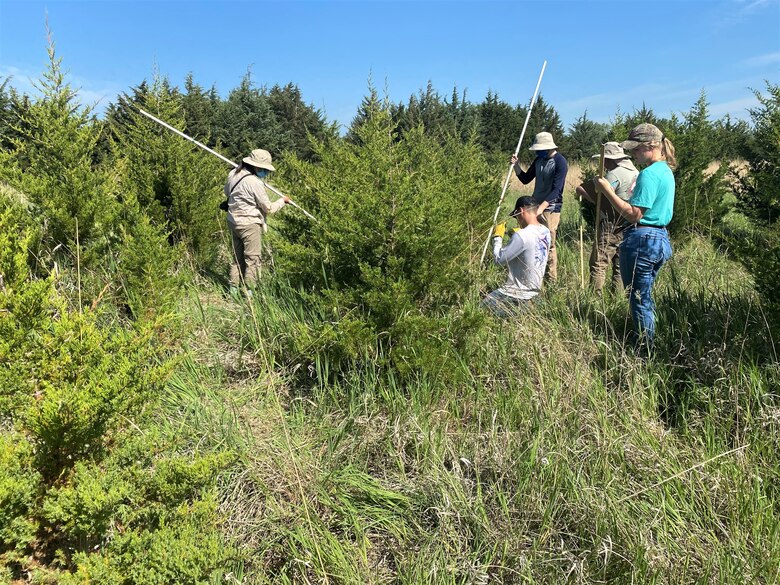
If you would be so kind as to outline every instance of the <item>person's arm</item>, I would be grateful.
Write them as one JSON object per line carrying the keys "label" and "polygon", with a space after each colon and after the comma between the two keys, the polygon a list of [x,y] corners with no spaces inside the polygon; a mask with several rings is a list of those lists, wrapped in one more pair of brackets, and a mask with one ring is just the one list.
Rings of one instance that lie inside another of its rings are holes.
{"label": "person's arm", "polygon": [[254,198],[258,208],[262,210],[264,215],[267,215],[275,213],[281,209],[287,202],[290,198],[286,197],[280,198],[273,202],[271,202],[269,197],[268,197],[264,183],[260,182],[259,188],[253,189]]}
{"label": "person's arm", "polygon": [[522,184],[527,184],[535,179],[535,160],[530,164],[528,171],[523,171],[518,159],[517,155],[513,154],[511,158],[512,165],[516,175]]}
{"label": "person's arm", "polygon": [[502,247],[502,238],[496,236],[493,239],[493,252],[495,264],[506,265],[510,261],[522,253],[524,249],[524,243],[521,235],[517,232],[513,232],[509,241],[505,247]]}
{"label": "person's arm", "polygon": [[552,188],[546,199],[548,205],[553,203],[562,197],[563,191],[568,170],[568,164],[565,158],[561,154],[556,154],[554,158],[555,160],[555,168]]}
{"label": "person's arm", "polygon": [[591,203],[596,203],[596,195],[595,188],[592,182],[584,182],[576,188],[575,193],[580,197]]}
{"label": "person's arm", "polygon": [[602,193],[606,199],[620,215],[632,223],[638,223],[643,217],[646,208],[633,206],[629,202],[624,200],[617,196],[611,184],[604,178],[595,177],[594,182],[596,190]]}

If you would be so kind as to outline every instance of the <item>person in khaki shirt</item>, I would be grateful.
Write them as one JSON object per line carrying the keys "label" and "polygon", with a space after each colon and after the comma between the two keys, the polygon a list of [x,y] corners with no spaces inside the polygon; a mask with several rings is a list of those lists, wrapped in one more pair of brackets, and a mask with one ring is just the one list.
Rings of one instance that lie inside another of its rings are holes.
{"label": "person in khaki shirt", "polygon": [[[623,233],[630,224],[610,205],[601,205],[601,212],[598,239],[594,239],[589,265],[591,285],[596,293],[601,293],[605,284],[608,267],[612,264],[612,284],[615,291],[623,289],[619,259],[619,247],[623,240]],[[629,156],[617,142],[607,142],[604,146],[605,177],[619,198],[625,201],[629,199],[639,173],[631,161]],[[598,201],[593,181],[586,181],[576,188],[577,195],[594,204]],[[592,156],[595,160],[600,158],[600,153]]]}
{"label": "person in khaki shirt", "polygon": [[271,171],[275,171],[270,153],[262,149],[255,149],[228,175],[224,190],[227,200],[227,222],[232,236],[233,260],[230,268],[229,283],[233,290],[241,283],[250,286],[256,283],[261,271],[261,246],[262,234],[267,231],[267,217],[281,209],[290,199],[286,196],[271,202],[263,181]]}

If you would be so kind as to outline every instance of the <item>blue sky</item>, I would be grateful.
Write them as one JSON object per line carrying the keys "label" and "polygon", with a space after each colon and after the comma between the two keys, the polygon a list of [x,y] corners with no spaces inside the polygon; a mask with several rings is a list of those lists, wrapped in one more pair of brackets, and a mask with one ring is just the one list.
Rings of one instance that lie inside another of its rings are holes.
{"label": "blue sky", "polygon": [[188,71],[201,86],[215,86],[224,97],[250,68],[256,85],[297,83],[306,101],[323,110],[328,118],[348,125],[367,90],[369,80],[393,101],[406,100],[430,81],[441,94],[449,96],[455,84],[472,101],[480,102],[490,88],[511,104],[528,104],[544,60],[549,61],[540,92],[559,112],[566,127],[586,110],[590,119],[607,122],[619,108],[628,113],[645,103],[661,115],[688,110],[705,88],[714,118],[726,114],[747,119],[746,109],[757,102],[748,88],[764,90],[766,80],[780,84],[780,0],[623,0],[447,1],[299,0],[255,2],[209,1],[134,1],[0,0],[0,77],[12,76],[12,83],[22,91],[31,92],[30,79],[38,78],[47,65],[45,23],[46,14],[64,67],[85,103],[99,102],[99,111],[122,92],[159,72],[181,86]]}

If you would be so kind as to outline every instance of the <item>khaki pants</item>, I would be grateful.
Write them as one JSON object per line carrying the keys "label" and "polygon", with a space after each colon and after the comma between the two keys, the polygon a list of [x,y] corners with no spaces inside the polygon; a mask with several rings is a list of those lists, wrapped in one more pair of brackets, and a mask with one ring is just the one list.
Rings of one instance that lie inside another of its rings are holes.
{"label": "khaki pants", "polygon": [[237,286],[242,282],[247,285],[254,285],[261,274],[261,252],[262,224],[252,224],[239,227],[229,223],[232,239],[233,259],[230,269],[229,282],[231,286]]}
{"label": "khaki pants", "polygon": [[540,219],[541,223],[547,227],[551,233],[551,246],[549,252],[548,264],[545,276],[550,280],[557,280],[557,263],[556,235],[560,220],[561,212],[554,212],[544,211]]}
{"label": "khaki pants", "polygon": [[599,232],[599,240],[594,242],[589,262],[591,285],[595,291],[600,293],[604,286],[609,265],[612,264],[612,282],[615,290],[621,290],[623,286],[620,271],[619,253],[618,248],[623,239],[623,231],[625,224],[617,226],[609,221],[602,221]]}

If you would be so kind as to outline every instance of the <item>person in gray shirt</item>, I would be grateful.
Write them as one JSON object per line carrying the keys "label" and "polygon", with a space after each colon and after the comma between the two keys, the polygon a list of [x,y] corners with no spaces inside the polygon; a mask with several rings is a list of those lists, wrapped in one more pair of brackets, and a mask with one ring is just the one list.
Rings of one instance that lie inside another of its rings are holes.
{"label": "person in gray shirt", "polygon": [[[602,293],[609,265],[612,264],[612,281],[614,290],[623,290],[621,278],[618,249],[623,239],[623,232],[630,225],[628,221],[615,211],[605,200],[601,208],[601,216],[599,220],[598,238],[594,239],[589,265],[590,269],[590,283],[595,292]],[[630,198],[639,173],[621,146],[616,142],[607,142],[604,146],[605,178],[611,185],[618,197],[626,201]],[[576,188],[576,194],[592,203],[596,203],[595,190],[592,181],[586,181]],[[600,158],[600,153],[591,158]]]}

